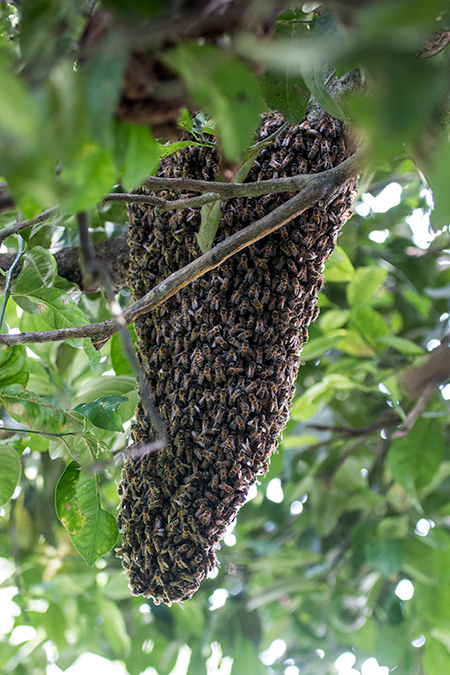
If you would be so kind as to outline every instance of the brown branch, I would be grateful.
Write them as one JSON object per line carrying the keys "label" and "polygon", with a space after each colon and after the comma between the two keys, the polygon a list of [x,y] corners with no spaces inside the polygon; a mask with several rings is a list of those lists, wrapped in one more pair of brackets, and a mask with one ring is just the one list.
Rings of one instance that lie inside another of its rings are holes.
{"label": "brown branch", "polygon": [[[227,259],[251,244],[273,232],[314,205],[317,201],[322,201],[324,206],[331,201],[338,188],[347,181],[359,174],[365,164],[365,155],[360,151],[336,167],[325,172],[315,175],[301,192],[273,211],[230,237],[180,270],[172,274],[124,311],[122,316],[128,325],[144,314],[160,305],[194,280],[223,263]],[[22,333],[15,335],[0,335],[0,344],[10,345],[56,341],[72,338],[87,337],[91,338],[96,348],[100,349],[103,344],[119,330],[118,319],[114,318],[104,322],[82,326],[42,332]]]}
{"label": "brown branch", "polygon": [[[255,197],[264,195],[298,191],[307,186],[310,182],[316,178],[316,174],[308,174],[269,180],[261,181],[250,183],[231,183],[217,182],[211,183],[211,181],[182,178],[171,178],[149,177],[144,181],[143,185],[154,190],[175,190],[179,191],[184,190],[203,193],[211,193],[212,190],[223,198],[223,200],[241,197]],[[164,200],[165,204],[171,203]],[[184,200],[179,200],[181,205]]]}
{"label": "brown branch", "polygon": [[410,370],[400,376],[399,381],[409,395],[415,398],[424,392],[430,386],[436,386],[441,384],[450,378],[450,335],[446,335],[442,340],[440,346],[434,349],[421,365]]}
{"label": "brown branch", "polygon": [[[95,257],[101,262],[108,264],[111,273],[112,287],[114,291],[118,291],[127,285],[126,276],[129,260],[129,254],[126,233],[116,237],[94,244]],[[82,278],[79,249],[75,246],[54,252],[54,256],[57,264],[58,275],[79,286],[84,293],[94,293],[101,289],[99,281],[94,279],[88,284]],[[16,253],[0,254],[0,269],[6,272],[12,265],[16,257]],[[0,293],[5,289],[5,277],[0,274]],[[16,278],[21,269],[20,263],[12,274],[12,281]]]}

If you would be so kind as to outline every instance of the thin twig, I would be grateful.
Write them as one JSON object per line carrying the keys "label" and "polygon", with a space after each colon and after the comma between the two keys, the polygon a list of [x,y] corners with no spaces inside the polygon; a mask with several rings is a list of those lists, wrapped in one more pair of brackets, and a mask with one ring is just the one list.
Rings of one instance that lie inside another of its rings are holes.
{"label": "thin twig", "polygon": [[20,233],[22,231],[34,225],[44,222],[50,218],[55,212],[58,207],[54,206],[31,219],[27,220],[19,220],[15,223],[4,227],[0,229],[0,245],[8,237],[14,234]]}
{"label": "thin twig", "polygon": [[435,390],[437,384],[433,382],[428,384],[418,400],[414,407],[407,416],[399,430],[394,433],[391,437],[393,439],[406,437],[413,427],[415,423],[422,415],[425,412],[426,406],[431,395]]}
{"label": "thin twig", "polygon": [[201,180],[151,177],[144,181],[145,186],[154,190],[198,191],[204,194],[196,197],[187,197],[174,200],[169,200],[145,194],[123,193],[112,193],[105,196],[104,201],[144,203],[158,207],[161,211],[178,210],[189,208],[199,208],[208,203],[242,197],[256,197],[269,194],[277,194],[287,192],[297,192],[305,187],[310,181],[314,179],[314,175],[308,174],[271,180],[267,180],[249,183],[213,183]]}
{"label": "thin twig", "polygon": [[[363,152],[358,152],[338,166],[325,172],[315,175],[301,192],[262,218],[236,233],[167,278],[123,312],[123,317],[126,324],[130,324],[140,316],[157,307],[190,283],[221,264],[227,259],[253,243],[279,229],[319,201],[322,201],[322,209],[332,199],[337,189],[360,172],[365,164],[365,158]],[[49,342],[82,337],[88,337],[92,339],[94,346],[98,349],[119,330],[118,320],[114,318],[100,323],[41,332],[21,333],[14,335],[0,335],[0,344],[10,345]]]}
{"label": "thin twig", "polygon": [[157,437],[155,441],[148,445],[152,446],[151,451],[163,449],[167,443],[167,437],[162,420],[151,399],[145,378],[134,351],[121,308],[114,295],[110,272],[106,264],[96,259],[95,252],[90,235],[89,226],[89,217],[86,211],[77,214],[78,227],[80,238],[80,245],[83,265],[87,276],[102,277],[111,312],[116,319],[126,354],[134,370],[139,387],[140,396],[149,422],[155,431]]}
{"label": "thin twig", "polygon": [[9,298],[11,294],[11,289],[10,291],[13,275],[12,277],[15,267],[19,264],[24,252],[23,243],[23,239],[19,234],[18,239],[19,246],[17,254],[13,263],[6,274],[5,287],[2,305],[0,309],[0,327],[2,325],[6,308]]}
{"label": "thin twig", "polygon": [[111,193],[104,198],[104,202],[128,202],[141,203],[155,206],[161,211],[176,210],[180,210],[188,208],[199,208],[206,204],[221,200],[223,199],[221,194],[208,192],[199,196],[189,198],[189,197],[173,200],[169,200],[144,194],[122,193]]}

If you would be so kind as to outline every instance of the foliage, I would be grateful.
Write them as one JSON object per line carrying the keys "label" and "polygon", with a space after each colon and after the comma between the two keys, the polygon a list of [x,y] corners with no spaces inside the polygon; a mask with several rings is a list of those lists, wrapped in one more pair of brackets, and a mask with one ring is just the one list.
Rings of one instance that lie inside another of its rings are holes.
{"label": "foliage", "polygon": [[[233,658],[232,673],[333,674],[335,658],[351,650],[358,668],[370,657],[399,672],[434,675],[450,668],[450,541],[449,372],[445,362],[429,389],[410,390],[408,375],[420,366],[448,332],[450,311],[448,149],[444,126],[449,88],[448,49],[427,60],[418,56],[427,37],[450,26],[450,7],[445,0],[401,2],[368,2],[363,10],[315,13],[295,6],[280,16],[270,42],[241,31],[215,44],[187,41],[165,51],[161,59],[182,77],[195,103],[210,117],[183,112],[179,123],[195,132],[198,144],[218,143],[231,165],[252,155],[248,147],[260,113],[269,105],[282,111],[291,123],[302,120],[311,93],[326,110],[352,122],[357,142],[368,145],[373,163],[360,182],[360,202],[327,265],[319,315],[304,349],[295,402],[280,450],[218,552],[222,567],[185,606],[163,607],[130,595],[120,564],[111,551],[119,542],[115,517],[120,458],[138,399],[134,375],[118,334],[97,353],[87,339],[0,348],[0,396],[3,426],[0,430],[0,597],[2,601],[0,667],[3,673],[39,673],[54,661],[63,671],[86,651],[123,661],[129,675],[138,675],[150,666],[163,675],[190,649],[189,673],[197,673]],[[0,252],[23,253],[20,276],[7,278],[1,330],[37,331],[88,324],[110,318],[110,307],[102,293],[86,294],[58,274],[53,250],[79,244],[74,213],[89,209],[94,243],[126,231],[126,208],[100,201],[109,190],[129,190],[157,169],[159,159],[181,146],[156,140],[148,128],[114,119],[128,57],[129,33],[116,31],[83,62],[78,62],[77,46],[88,17],[82,2],[27,1],[0,5],[0,171],[19,209],[1,213],[0,228],[59,204],[58,215],[6,239]],[[337,102],[329,93],[333,72],[344,75],[360,66],[368,89]],[[163,13],[165,2],[111,3],[134,20]],[[430,216],[435,229],[426,243],[416,227]],[[406,601],[397,585],[410,579],[415,593]],[[388,210],[379,206],[391,193],[400,195]],[[130,302],[126,288],[116,297],[123,308]],[[213,227],[214,214],[208,209],[203,221]],[[211,246],[211,231],[205,230],[204,248]],[[436,207],[430,215],[431,190]]]}

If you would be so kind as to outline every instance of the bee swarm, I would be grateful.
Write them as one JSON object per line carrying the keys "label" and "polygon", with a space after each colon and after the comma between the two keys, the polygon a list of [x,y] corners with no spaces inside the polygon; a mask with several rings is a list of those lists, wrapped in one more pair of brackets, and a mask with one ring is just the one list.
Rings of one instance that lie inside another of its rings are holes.
{"label": "bee swarm", "polygon": [[[317,316],[316,301],[323,284],[323,263],[333,251],[340,228],[350,216],[349,209],[355,194],[355,180],[345,184],[325,211],[316,206],[271,235],[261,239],[189,285],[157,309],[136,320],[137,350],[150,394],[166,426],[169,443],[163,451],[126,459],[119,488],[122,503],[119,523],[124,539],[119,553],[133,593],[167,603],[189,599],[216,562],[215,550],[226,528],[244,502],[250,486],[267,470],[267,461],[288,418],[302,347],[308,338],[307,327]],[[145,295],[153,286],[200,255],[195,235],[200,225],[200,210],[190,209],[160,213],[143,204],[131,203],[129,237],[130,254],[129,285],[135,300]],[[262,149],[246,181],[252,181],[324,171],[349,157],[341,124],[324,114],[319,120],[283,129],[272,144]],[[222,204],[222,218],[214,245],[276,208],[293,195],[281,194],[232,200]],[[214,180],[218,168],[214,149],[191,146],[163,160],[157,176]],[[155,438],[140,403],[131,435],[138,447]],[[284,124],[281,114],[266,115],[257,140],[266,139]],[[161,196],[174,199],[175,194],[164,192]]]}

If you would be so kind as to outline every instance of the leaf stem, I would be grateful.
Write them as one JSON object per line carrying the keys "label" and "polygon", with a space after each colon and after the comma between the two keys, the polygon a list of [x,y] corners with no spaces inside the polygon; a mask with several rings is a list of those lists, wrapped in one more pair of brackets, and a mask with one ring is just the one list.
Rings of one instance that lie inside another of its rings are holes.
{"label": "leaf stem", "polygon": [[25,251],[23,244],[23,238],[18,234],[18,251],[15,259],[13,263],[6,273],[5,278],[5,287],[3,300],[2,305],[0,309],[0,327],[2,326],[6,309],[7,304],[11,294],[12,275],[15,268],[19,263]]}

